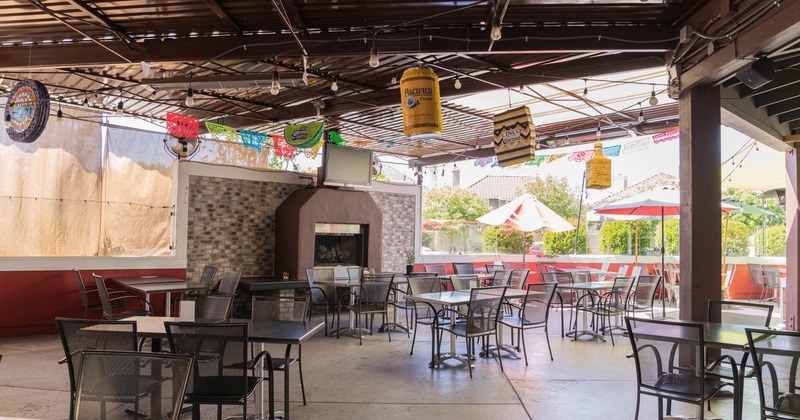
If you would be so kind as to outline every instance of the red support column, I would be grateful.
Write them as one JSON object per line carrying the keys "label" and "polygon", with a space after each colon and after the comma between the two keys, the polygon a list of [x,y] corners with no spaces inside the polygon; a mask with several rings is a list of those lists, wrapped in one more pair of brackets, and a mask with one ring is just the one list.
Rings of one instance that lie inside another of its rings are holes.
{"label": "red support column", "polygon": [[718,87],[696,87],[681,93],[679,101],[680,129],[680,188],[681,202],[680,225],[680,318],[686,320],[705,321],[707,317],[707,303],[709,299],[719,299],[721,295],[721,217],[720,202],[721,198],[720,151],[720,92]]}

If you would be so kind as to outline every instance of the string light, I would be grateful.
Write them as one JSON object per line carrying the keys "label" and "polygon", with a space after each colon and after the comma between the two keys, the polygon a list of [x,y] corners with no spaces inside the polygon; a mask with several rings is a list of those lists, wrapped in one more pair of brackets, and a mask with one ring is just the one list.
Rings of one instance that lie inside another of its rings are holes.
{"label": "string light", "polygon": [[587,79],[582,79],[584,80],[584,84],[583,95],[585,98],[588,94],[588,90]]}
{"label": "string light", "polygon": [[638,121],[641,123],[643,123],[645,119],[644,117],[643,110],[641,106],[641,103],[639,103],[639,108],[640,108],[638,117]]}
{"label": "string light", "polygon": [[60,97],[58,104],[58,108],[56,116],[59,120],[60,119],[63,117],[63,113],[61,107],[61,99]]}
{"label": "string light", "polygon": [[11,126],[11,114],[9,113],[5,115],[4,120],[4,128],[10,128]]}
{"label": "string light", "polygon": [[379,67],[380,63],[379,55],[377,47],[376,47],[373,42],[373,45],[370,51],[369,65],[374,68]]}
{"label": "string light", "polygon": [[391,80],[391,84],[393,85],[397,84],[397,66],[394,66],[394,74]]}
{"label": "string light", "polygon": [[655,93],[654,86],[652,86],[651,97],[650,95],[649,104],[652,106],[654,106],[658,104],[658,100]]}
{"label": "string light", "polygon": [[151,65],[149,62],[145,61],[141,61],[140,65],[141,65],[142,72],[143,78],[148,78],[150,74],[151,70]]}
{"label": "string light", "polygon": [[334,78],[332,85],[331,83],[331,90],[335,92],[338,91],[339,87],[337,82]]}
{"label": "string light", "polygon": [[454,88],[458,90],[459,89],[461,89],[462,85],[462,83],[459,76],[456,76],[454,83]]}
{"label": "string light", "polygon": [[120,100],[117,106],[116,113],[117,116],[123,116],[124,114],[124,105],[122,100]]}
{"label": "string light", "polygon": [[89,104],[88,95],[84,97],[83,104],[83,108],[86,109],[87,109]]}
{"label": "string light", "polygon": [[596,133],[596,135],[599,139],[602,135],[601,126],[600,121],[598,121],[598,125]]}
{"label": "string light", "polygon": [[281,89],[279,74],[277,70],[276,69],[273,73],[272,81],[270,89],[270,93],[273,95],[278,95]]}
{"label": "string light", "polygon": [[189,107],[195,106],[194,105],[193,90],[190,86],[187,90],[186,95],[185,105]]}
{"label": "string light", "polygon": [[493,19],[490,33],[490,37],[493,41],[497,41],[501,39],[502,37],[502,32],[500,24],[499,18],[496,14]]}

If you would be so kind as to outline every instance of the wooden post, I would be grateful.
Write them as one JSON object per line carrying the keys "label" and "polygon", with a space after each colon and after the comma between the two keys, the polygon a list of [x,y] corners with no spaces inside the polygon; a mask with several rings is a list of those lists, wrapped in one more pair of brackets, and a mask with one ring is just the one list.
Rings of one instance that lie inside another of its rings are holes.
{"label": "wooden post", "polygon": [[[679,101],[680,129],[680,193],[681,197],[680,228],[680,319],[696,321],[706,321],[708,299],[719,299],[720,294],[721,244],[720,203],[721,199],[720,150],[720,92],[718,87],[707,87],[703,86],[690,89],[681,93]],[[711,318],[719,318],[718,313]]]}
{"label": "wooden post", "polygon": [[798,215],[798,197],[800,197],[800,158],[798,150],[794,148],[786,152],[786,171],[787,175],[786,182],[785,207],[786,221],[786,281],[784,315],[784,325],[787,330],[798,331],[798,303],[800,296],[800,291],[798,287],[798,264],[800,260],[800,215]]}

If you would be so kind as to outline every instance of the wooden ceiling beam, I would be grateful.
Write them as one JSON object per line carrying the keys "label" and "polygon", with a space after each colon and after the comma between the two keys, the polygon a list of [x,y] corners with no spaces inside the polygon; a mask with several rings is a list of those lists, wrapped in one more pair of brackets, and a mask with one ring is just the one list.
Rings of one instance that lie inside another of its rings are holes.
{"label": "wooden ceiling beam", "polygon": [[106,16],[93,8],[88,6],[83,0],[65,0],[72,6],[89,15],[92,19],[100,24],[107,29],[111,31],[123,40],[127,42],[132,48],[136,45],[135,40],[128,35],[119,27]]}
{"label": "wooden ceiling beam", "polygon": [[231,31],[238,36],[242,36],[243,32],[239,26],[231,17],[222,7],[216,0],[204,0],[205,4],[215,13],[226,26]]}

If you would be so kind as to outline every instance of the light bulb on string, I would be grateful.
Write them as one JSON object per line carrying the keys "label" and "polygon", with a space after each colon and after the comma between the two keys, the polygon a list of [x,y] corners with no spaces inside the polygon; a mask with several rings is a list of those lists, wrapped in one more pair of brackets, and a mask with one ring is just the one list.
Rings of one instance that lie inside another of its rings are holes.
{"label": "light bulb on string", "polygon": [[61,99],[59,99],[58,106],[58,108],[56,116],[59,120],[60,119],[63,117],[63,113],[61,107]]}
{"label": "light bulb on string", "polygon": [[148,78],[150,75],[151,69],[151,65],[149,62],[145,61],[141,61],[140,65],[141,65],[142,74],[143,78]]}
{"label": "light bulb on string", "polygon": [[638,121],[641,123],[643,123],[645,119],[644,116],[643,111],[641,107],[641,104],[639,104],[640,110],[639,109]]}
{"label": "light bulb on string", "polygon": [[335,92],[338,91],[339,87],[337,81],[336,82],[335,78],[331,85],[331,90]]}
{"label": "light bulb on string", "polygon": [[462,83],[459,76],[456,76],[454,83],[454,88],[458,90],[459,89],[461,89],[462,85]]}
{"label": "light bulb on string", "polygon": [[394,72],[393,76],[391,80],[391,84],[393,85],[397,84],[397,66],[394,66]]}
{"label": "light bulb on string", "polygon": [[600,122],[598,122],[598,126],[597,128],[596,135],[599,139],[602,135],[602,134]]}
{"label": "light bulb on string", "polygon": [[280,92],[281,86],[279,77],[279,73],[276,69],[273,73],[272,84],[271,82],[270,92],[272,95],[276,95]]}
{"label": "light bulb on string", "polygon": [[499,17],[495,16],[492,21],[492,24],[490,33],[490,37],[493,41],[497,41],[501,39],[502,37],[502,30],[500,24]]}
{"label": "light bulb on string", "polygon": [[445,175],[445,167],[443,166],[441,174],[442,177],[446,176]]}
{"label": "light bulb on string", "polygon": [[89,104],[88,95],[84,97],[83,104],[83,108],[86,109],[87,109]]}
{"label": "light bulb on string", "polygon": [[648,102],[651,106],[654,106],[658,104],[658,100],[653,86],[652,88],[651,95]]}
{"label": "light bulb on string", "polygon": [[373,44],[373,45],[370,51],[369,63],[370,67],[377,68],[380,64],[380,62],[379,55],[377,47]]}
{"label": "light bulb on string", "polygon": [[185,105],[189,107],[195,106],[194,105],[193,89],[190,86],[187,90],[186,94]]}
{"label": "light bulb on string", "polygon": [[124,114],[124,105],[122,100],[120,100],[117,106],[116,112],[115,112],[117,116],[123,116]]}
{"label": "light bulb on string", "polygon": [[4,128],[8,129],[9,128],[11,127],[11,114],[9,113],[5,115],[4,120]]}
{"label": "light bulb on string", "polygon": [[584,84],[583,95],[585,98],[588,94],[588,88],[587,81],[588,80],[584,79]]}

